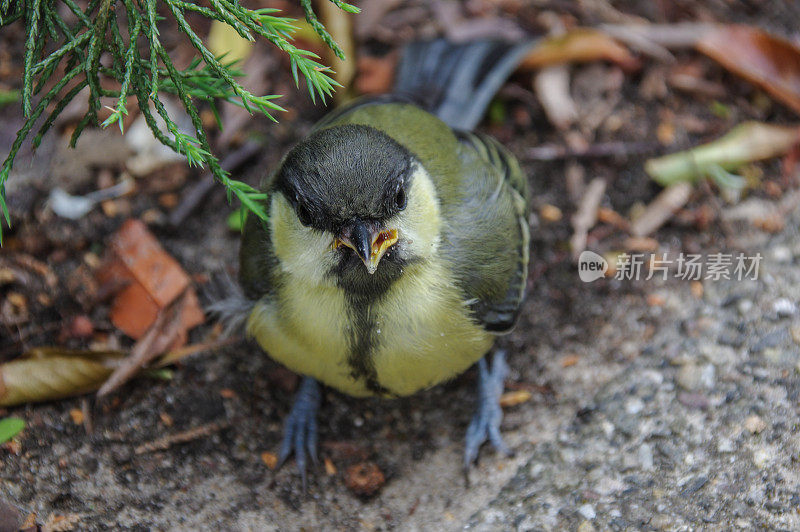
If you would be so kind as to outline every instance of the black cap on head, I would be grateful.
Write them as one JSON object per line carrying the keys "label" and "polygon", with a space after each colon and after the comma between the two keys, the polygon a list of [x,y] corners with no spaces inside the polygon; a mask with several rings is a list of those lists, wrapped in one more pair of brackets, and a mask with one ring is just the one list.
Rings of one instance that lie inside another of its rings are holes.
{"label": "black cap on head", "polygon": [[315,132],[292,149],[286,157],[276,177],[275,185],[293,205],[301,222],[314,228],[336,232],[354,219],[380,222],[394,215],[405,207],[407,189],[411,171],[411,154],[402,146],[380,130],[365,125],[340,125]]}

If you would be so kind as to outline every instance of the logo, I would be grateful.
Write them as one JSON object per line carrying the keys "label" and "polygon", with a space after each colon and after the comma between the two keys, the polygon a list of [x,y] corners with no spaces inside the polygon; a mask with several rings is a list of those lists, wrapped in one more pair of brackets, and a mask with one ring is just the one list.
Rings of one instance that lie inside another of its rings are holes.
{"label": "logo", "polygon": [[586,250],[580,254],[578,264],[579,276],[582,281],[588,283],[604,277],[609,267],[608,263],[604,257],[592,251]]}

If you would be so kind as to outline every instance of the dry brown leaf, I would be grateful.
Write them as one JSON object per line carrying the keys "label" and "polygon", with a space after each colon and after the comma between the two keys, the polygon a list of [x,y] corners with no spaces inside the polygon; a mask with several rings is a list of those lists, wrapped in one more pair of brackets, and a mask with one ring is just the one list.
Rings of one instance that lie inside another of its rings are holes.
{"label": "dry brown leaf", "polygon": [[73,351],[54,348],[37,348],[26,353],[14,360],[0,365],[0,406],[11,406],[29,402],[38,402],[62,398],[90,392],[99,388],[112,372],[115,365],[122,356],[120,352],[109,352]]}
{"label": "dry brown leaf", "polygon": [[535,69],[558,64],[607,60],[615,63],[625,70],[634,70],[640,67],[639,61],[622,45],[605,33],[591,28],[576,28],[560,36],[546,38],[540,41],[527,55],[520,64],[520,69]]}
{"label": "dry brown leaf", "polygon": [[778,100],[800,114],[800,48],[788,41],[777,37],[757,28],[741,25],[728,25],[718,27],[702,36],[696,46],[697,50],[713,59],[732,72],[759,86]]}

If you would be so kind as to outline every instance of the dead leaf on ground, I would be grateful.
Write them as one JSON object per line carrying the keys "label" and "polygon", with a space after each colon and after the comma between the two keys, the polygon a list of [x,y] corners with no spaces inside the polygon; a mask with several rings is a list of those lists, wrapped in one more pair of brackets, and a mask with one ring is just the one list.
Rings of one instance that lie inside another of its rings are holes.
{"label": "dead leaf on ground", "polygon": [[578,28],[569,31],[564,35],[546,38],[540,41],[527,55],[520,64],[519,69],[536,69],[552,65],[603,60],[614,62],[626,71],[637,70],[640,65],[639,61],[631,54],[627,48],[620,44],[613,38],[601,31],[589,28]]}
{"label": "dead leaf on ground", "polygon": [[664,186],[680,182],[692,182],[711,175],[716,167],[726,171],[734,170],[746,163],[771,158],[785,154],[800,143],[800,126],[780,126],[750,121],[737,126],[724,136],[712,142],[684,151],[649,160],[645,163],[645,170],[655,181]]}
{"label": "dead leaf on ground", "polygon": [[37,402],[63,398],[97,390],[108,377],[123,356],[122,352],[108,351],[93,352],[89,351],[78,351],[56,348],[34,348],[18,358],[0,365],[0,406],[11,406],[29,402]]}
{"label": "dead leaf on ground", "polygon": [[800,48],[792,43],[757,28],[740,25],[727,25],[718,27],[702,36],[696,46],[697,50],[713,59],[732,72],[757,85],[781,102],[800,114]]}
{"label": "dead leaf on ground", "polygon": [[276,468],[278,461],[278,457],[274,453],[267,451],[262,452],[260,456],[262,461],[269,469],[273,470]]}
{"label": "dead leaf on ground", "polygon": [[141,221],[133,219],[126,221],[111,239],[106,265],[97,272],[100,284],[129,283],[114,299],[110,317],[115,326],[135,339],[140,339],[155,321],[159,311],[174,301],[178,296],[186,291],[187,303],[182,313],[182,327],[178,343],[168,347],[176,348],[185,343],[187,330],[204,322],[204,316],[195,292],[189,285],[190,279],[177,261],[164,251],[156,239]]}
{"label": "dead leaf on ground", "polygon": [[499,400],[500,406],[504,408],[512,407],[529,401],[532,397],[531,391],[523,390],[517,390],[515,391],[507,392],[502,394]]}

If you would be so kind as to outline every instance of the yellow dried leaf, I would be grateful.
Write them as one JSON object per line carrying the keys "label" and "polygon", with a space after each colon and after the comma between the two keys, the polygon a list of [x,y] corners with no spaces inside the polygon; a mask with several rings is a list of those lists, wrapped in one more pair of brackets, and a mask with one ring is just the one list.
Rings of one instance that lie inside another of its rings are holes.
{"label": "yellow dried leaf", "polygon": [[780,126],[752,121],[748,121],[737,126],[728,133],[716,140],[685,151],[675,153],[646,161],[645,170],[655,181],[664,186],[682,182],[692,182],[710,175],[712,167],[717,166],[729,171],[733,171],[747,163],[783,155],[800,143],[800,126]]}
{"label": "yellow dried leaf", "polygon": [[81,425],[84,421],[84,417],[83,412],[79,409],[70,409],[69,414],[72,420],[76,425]]}
{"label": "yellow dried leaf", "polygon": [[330,476],[336,475],[337,471],[337,469],[333,463],[330,458],[326,457],[325,459],[324,457],[324,464],[325,470],[327,475]]}
{"label": "yellow dried leaf", "polygon": [[532,398],[532,394],[528,391],[524,390],[518,390],[516,391],[508,392],[501,395],[499,402],[501,407],[510,407],[518,405],[528,401]]}
{"label": "yellow dried leaf", "polygon": [[67,350],[62,351],[54,348],[41,348],[30,351],[21,357],[0,365],[0,406],[11,406],[29,402],[40,402],[88,393],[99,388],[112,371],[113,367],[112,360],[119,357],[111,353],[78,352]]}
{"label": "yellow dried leaf", "polygon": [[261,453],[261,459],[264,464],[270,469],[275,469],[278,460],[276,454],[266,451]]}

